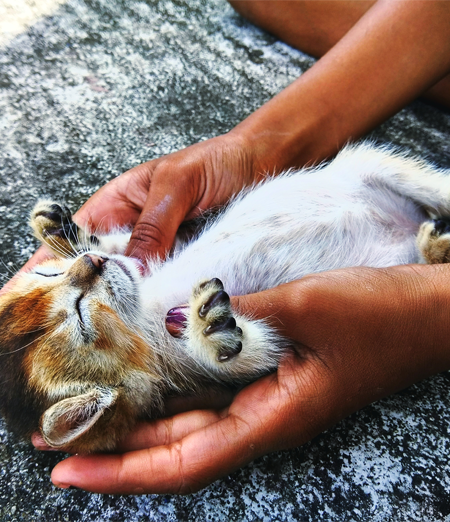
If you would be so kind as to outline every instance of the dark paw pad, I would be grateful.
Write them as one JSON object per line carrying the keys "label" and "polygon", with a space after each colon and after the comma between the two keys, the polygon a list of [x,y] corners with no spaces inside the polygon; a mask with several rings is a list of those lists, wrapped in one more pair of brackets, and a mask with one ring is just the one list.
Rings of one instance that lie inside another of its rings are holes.
{"label": "dark paw pad", "polygon": [[50,221],[54,222],[56,226],[62,227],[72,222],[72,216],[70,210],[65,206],[61,206],[57,204],[52,204],[49,209],[49,211],[41,211],[37,213],[35,217],[44,217]]}
{"label": "dark paw pad", "polygon": [[222,282],[219,279],[215,278],[199,285],[197,292],[199,295],[205,292],[210,294],[199,308],[198,313],[199,318],[207,324],[203,331],[203,335],[208,338],[220,339],[221,348],[217,348],[217,361],[224,362],[234,357],[242,351],[242,338],[243,334],[242,329],[237,326],[236,321],[232,314],[229,295],[224,291]]}
{"label": "dark paw pad", "polygon": [[434,233],[437,235],[441,235],[446,233],[450,233],[450,217],[441,218],[443,217],[433,220],[434,224]]}
{"label": "dark paw pad", "polygon": [[242,350],[242,342],[238,341],[233,348],[228,347],[219,349],[217,357],[217,361],[220,362],[225,362],[239,354]]}
{"label": "dark paw pad", "polygon": [[61,238],[62,239],[74,243],[78,243],[78,228],[72,220],[72,216],[68,207],[59,205],[53,202],[48,209],[42,210],[35,214],[35,218],[42,217],[47,220],[46,228],[43,231],[44,236],[49,237],[49,236]]}
{"label": "dark paw pad", "polygon": [[211,295],[205,303],[203,303],[198,312],[200,317],[204,318],[212,308],[222,305],[226,305],[230,303],[230,299],[228,294],[223,290],[219,290],[219,291]]}
{"label": "dark paw pad", "polygon": [[79,242],[78,235],[78,230],[77,226],[73,223],[67,223],[63,226],[55,229],[51,228],[44,230],[44,235],[46,236],[57,237],[75,244]]}
{"label": "dark paw pad", "polygon": [[204,282],[198,285],[194,292],[195,295],[200,295],[201,293],[210,289],[223,290],[224,288],[223,284],[221,280],[217,278],[212,279]]}

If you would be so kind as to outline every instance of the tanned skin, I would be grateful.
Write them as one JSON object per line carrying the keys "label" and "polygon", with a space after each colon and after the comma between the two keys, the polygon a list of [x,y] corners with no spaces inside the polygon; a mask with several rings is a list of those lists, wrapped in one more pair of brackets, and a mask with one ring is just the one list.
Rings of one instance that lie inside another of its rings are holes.
{"label": "tanned skin", "polygon": [[[422,265],[379,270],[360,268],[319,274],[258,294],[235,298],[234,303],[239,310],[260,317],[269,317],[284,333],[309,349],[310,357],[302,360],[294,353],[282,363],[277,373],[261,379],[243,390],[225,409],[195,410],[140,426],[121,446],[122,455],[74,456],[58,464],[51,475],[54,483],[61,487],[73,486],[101,493],[186,493],[195,491],[265,453],[302,444],[355,410],[433,374],[450,368],[448,341],[450,330],[449,294],[450,268],[446,265]],[[322,58],[290,86],[226,134],[136,167],[101,188],[79,211],[78,220],[106,226],[105,215],[115,216],[114,224],[136,224],[128,252],[140,258],[167,253],[180,223],[204,210],[223,203],[235,192],[259,179],[263,173],[304,166],[332,156],[348,140],[356,140],[421,95],[450,108],[449,80],[450,66],[450,2],[428,0],[379,2],[285,2],[273,1],[231,2],[238,11],[288,43]],[[35,446],[45,449],[38,437]]]}

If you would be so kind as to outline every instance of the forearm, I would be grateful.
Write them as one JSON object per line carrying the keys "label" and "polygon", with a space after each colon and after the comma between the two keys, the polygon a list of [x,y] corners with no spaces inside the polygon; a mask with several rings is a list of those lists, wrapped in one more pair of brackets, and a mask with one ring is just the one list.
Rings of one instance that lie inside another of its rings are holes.
{"label": "forearm", "polygon": [[436,1],[389,1],[379,0],[336,45],[309,70],[291,85],[236,127],[232,132],[242,135],[259,159],[258,168],[269,171],[285,169],[292,166],[300,166],[324,159],[336,153],[347,141],[359,138],[409,103],[450,71],[450,3]]}

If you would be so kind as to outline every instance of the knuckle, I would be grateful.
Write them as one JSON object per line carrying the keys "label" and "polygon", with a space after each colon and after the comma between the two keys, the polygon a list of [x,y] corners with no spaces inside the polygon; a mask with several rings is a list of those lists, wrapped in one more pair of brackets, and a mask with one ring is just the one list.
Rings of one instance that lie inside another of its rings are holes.
{"label": "knuckle", "polygon": [[136,243],[143,243],[147,245],[151,245],[153,247],[162,247],[164,244],[164,240],[165,236],[164,231],[161,226],[156,223],[142,222],[138,222],[133,231],[132,237],[132,241]]}
{"label": "knuckle", "polygon": [[186,481],[184,470],[184,464],[183,455],[182,442],[178,441],[172,444],[170,448],[171,455],[171,459],[173,462],[173,469],[177,470],[176,474],[177,478],[177,485],[175,489],[176,494],[189,494],[189,485]]}
{"label": "knuckle", "polygon": [[320,294],[320,282],[313,276],[307,276],[302,279],[302,284],[299,291],[295,297],[297,302],[297,309],[302,312],[303,315],[310,314],[315,314],[317,306],[318,294]]}
{"label": "knuckle", "polygon": [[177,482],[174,493],[180,495],[189,495],[197,492],[207,485],[207,482],[199,480],[198,479],[197,475],[201,475],[201,471],[195,463],[188,464],[185,459],[182,440],[172,443],[170,450],[172,454],[173,469],[177,470],[176,474]]}

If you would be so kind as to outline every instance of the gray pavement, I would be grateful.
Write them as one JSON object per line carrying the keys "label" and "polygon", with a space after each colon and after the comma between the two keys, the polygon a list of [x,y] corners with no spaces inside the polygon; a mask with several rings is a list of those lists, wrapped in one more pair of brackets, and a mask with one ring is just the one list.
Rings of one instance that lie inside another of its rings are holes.
{"label": "gray pavement", "polygon": [[[154,1],[72,0],[0,48],[0,235],[1,257],[0,269],[5,277],[30,256],[36,245],[27,230],[28,211],[39,196],[63,198],[75,209],[109,179],[137,164],[227,131],[315,63],[311,58],[285,46],[236,15],[224,0]],[[0,520],[35,522],[78,521],[299,521],[450,522],[450,378],[447,372],[368,407],[349,418],[301,448],[266,456],[195,494],[182,497],[151,495],[135,497],[98,495],[76,490],[59,490],[50,485],[49,472],[64,455],[42,454],[14,438],[0,422]],[[372,134],[375,140],[397,144],[442,166],[450,168],[450,113],[416,102],[401,112]]]}

